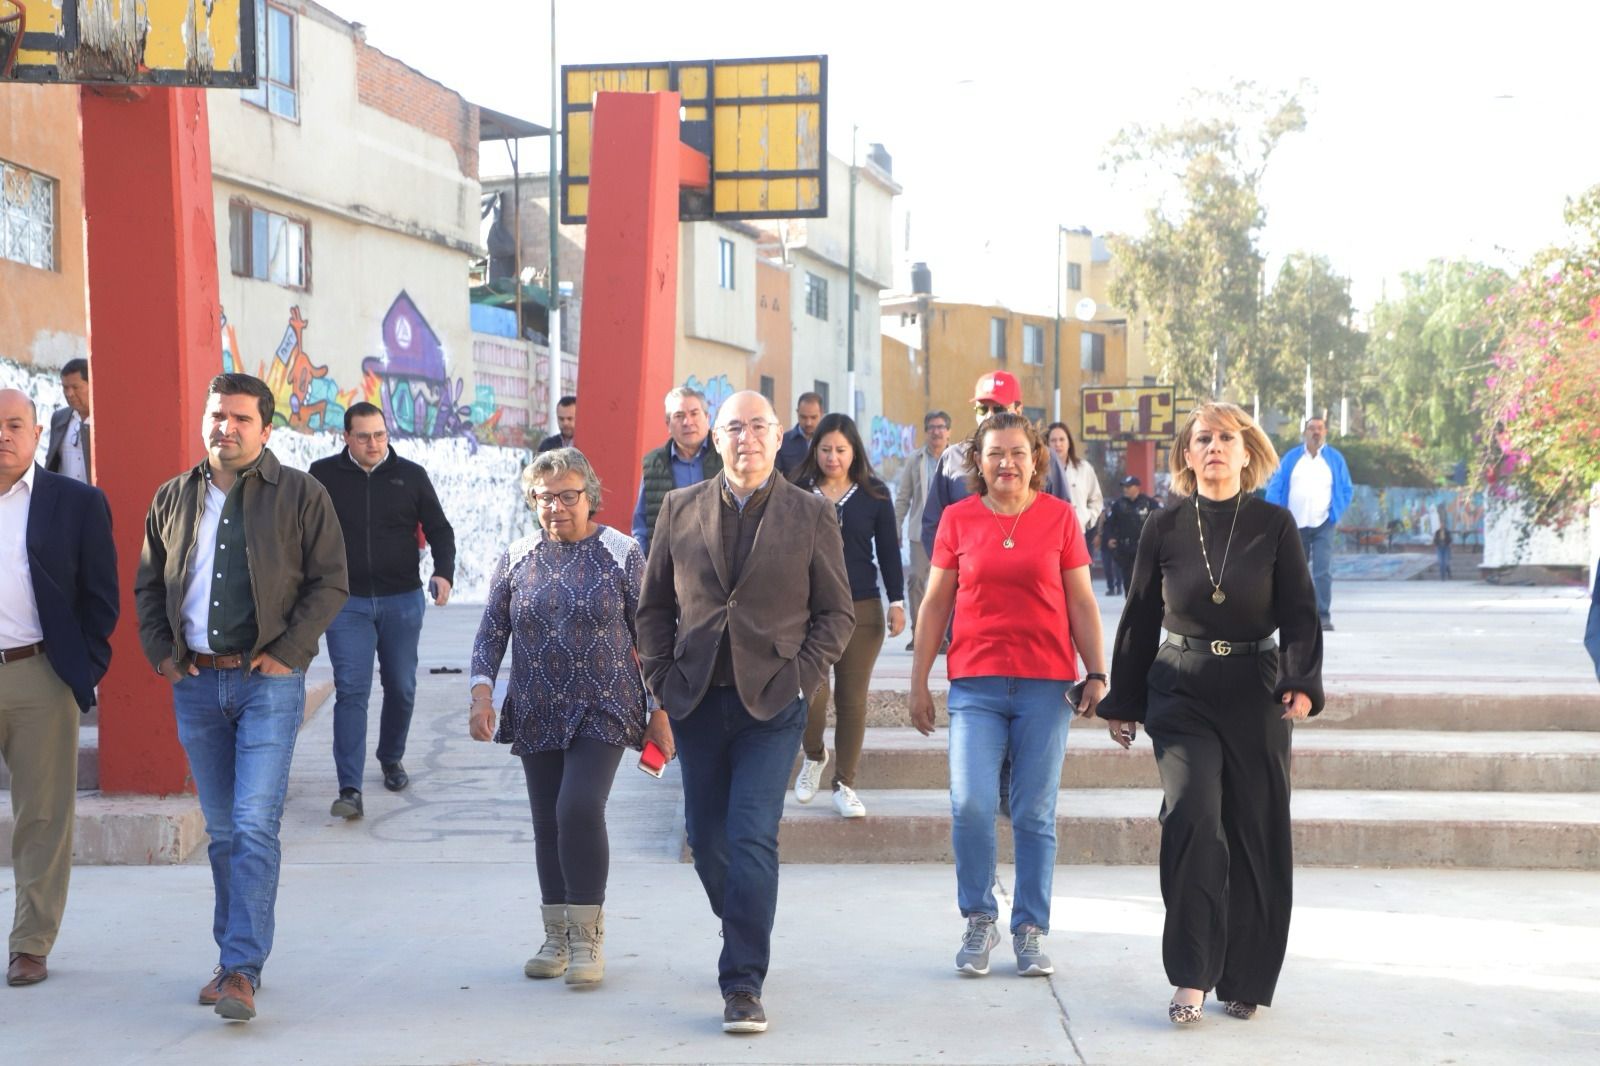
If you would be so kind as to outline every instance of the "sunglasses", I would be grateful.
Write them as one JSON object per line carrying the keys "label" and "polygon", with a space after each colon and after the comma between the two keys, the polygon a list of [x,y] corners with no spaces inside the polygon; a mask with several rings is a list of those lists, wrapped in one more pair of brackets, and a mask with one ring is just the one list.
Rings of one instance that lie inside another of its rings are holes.
{"label": "sunglasses", "polygon": [[979,402],[974,404],[974,410],[976,414],[983,416],[996,415],[1010,412],[1010,406],[996,403],[988,404]]}

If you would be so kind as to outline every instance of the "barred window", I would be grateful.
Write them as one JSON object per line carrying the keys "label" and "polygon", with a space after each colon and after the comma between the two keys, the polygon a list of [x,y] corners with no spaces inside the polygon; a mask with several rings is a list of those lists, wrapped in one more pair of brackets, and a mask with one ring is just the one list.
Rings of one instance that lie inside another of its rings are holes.
{"label": "barred window", "polygon": [[806,276],[805,308],[807,315],[824,320],[828,320],[828,280],[807,271]]}
{"label": "barred window", "polygon": [[44,270],[55,270],[56,184],[52,179],[0,159],[0,257]]}

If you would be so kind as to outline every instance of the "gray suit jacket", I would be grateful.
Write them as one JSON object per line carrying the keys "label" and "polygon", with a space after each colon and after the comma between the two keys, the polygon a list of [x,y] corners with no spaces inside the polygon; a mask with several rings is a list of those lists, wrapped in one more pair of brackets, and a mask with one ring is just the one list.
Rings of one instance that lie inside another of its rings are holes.
{"label": "gray suit jacket", "polygon": [[721,538],[721,476],[667,494],[660,513],[637,610],[638,648],[647,684],[672,718],[688,717],[706,696],[722,636],[729,634],[739,699],[754,718],[768,721],[799,696],[811,697],[846,646],[855,621],[835,509],[822,498],[792,484],[776,474],[757,535],[737,585],[728,580]]}
{"label": "gray suit jacket", "polygon": [[[64,407],[54,412],[51,417],[51,438],[47,450],[44,468],[51,473],[62,473],[62,453],[67,437],[67,431],[73,413],[71,407]],[[93,480],[92,461],[89,454],[92,426],[86,425],[83,430],[83,442],[86,473],[91,484]]]}

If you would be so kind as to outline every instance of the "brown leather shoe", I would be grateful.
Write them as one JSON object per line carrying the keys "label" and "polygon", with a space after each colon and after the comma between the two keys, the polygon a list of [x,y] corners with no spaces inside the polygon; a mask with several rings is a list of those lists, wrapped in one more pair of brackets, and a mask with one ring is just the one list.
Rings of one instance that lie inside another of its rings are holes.
{"label": "brown leather shoe", "polygon": [[221,997],[221,988],[224,976],[223,968],[219,965],[214,970],[211,980],[199,990],[198,1003],[203,1006],[215,1006]]}
{"label": "brown leather shoe", "polygon": [[36,984],[45,980],[48,976],[45,956],[14,952],[9,955],[9,963],[7,973],[7,983],[11,986],[22,986]]}
{"label": "brown leather shoe", "polygon": [[248,977],[239,972],[231,972],[221,978],[220,993],[214,1012],[227,1019],[232,1020],[247,1021],[255,1017],[254,989]]}

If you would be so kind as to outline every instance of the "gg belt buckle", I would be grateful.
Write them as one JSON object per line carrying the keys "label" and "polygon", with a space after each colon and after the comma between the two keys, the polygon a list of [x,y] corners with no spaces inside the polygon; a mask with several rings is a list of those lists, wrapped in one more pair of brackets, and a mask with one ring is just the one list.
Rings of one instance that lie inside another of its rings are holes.
{"label": "gg belt buckle", "polygon": [[1228,642],[1220,640],[1211,641],[1210,649],[1214,655],[1225,657],[1231,654],[1232,648]]}

